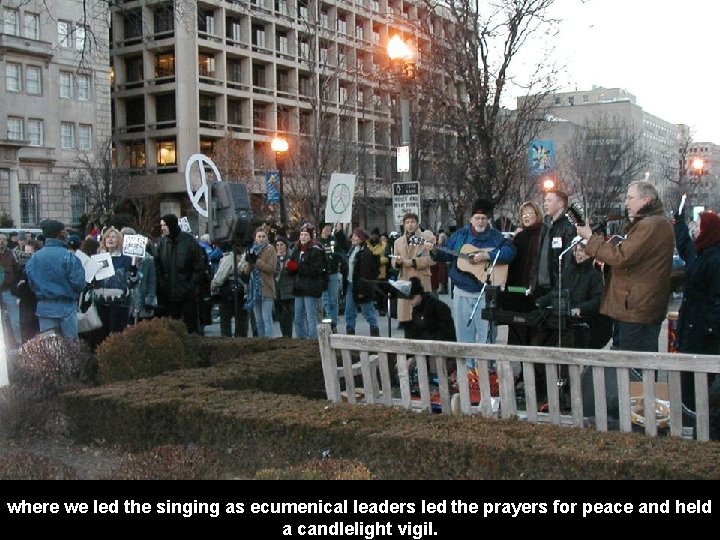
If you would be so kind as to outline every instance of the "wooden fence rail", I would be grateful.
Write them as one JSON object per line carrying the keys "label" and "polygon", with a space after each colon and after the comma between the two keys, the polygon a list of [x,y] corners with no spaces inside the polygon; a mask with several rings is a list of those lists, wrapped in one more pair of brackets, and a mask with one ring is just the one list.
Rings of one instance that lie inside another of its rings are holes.
{"label": "wooden fence rail", "polygon": [[[601,432],[608,429],[608,409],[616,405],[620,431],[632,431],[632,399],[643,398],[645,404],[656,404],[656,380],[666,375],[669,392],[669,429],[672,436],[683,436],[680,371],[693,372],[695,391],[695,435],[700,442],[709,440],[709,413],[708,374],[720,373],[720,356],[670,353],[647,353],[607,350],[595,350],[426,341],[333,334],[328,323],[319,324],[319,342],[327,399],[332,402],[348,401],[427,410],[431,409],[431,376],[428,370],[428,359],[436,369],[440,408],[443,414],[451,414],[452,409],[465,414],[481,414],[488,417],[497,416],[494,405],[499,402],[499,415],[503,418],[519,417],[533,423],[548,422],[559,425],[583,426],[592,423],[584,414],[581,378],[593,380],[594,424]],[[535,364],[544,364],[547,383],[548,413],[538,412]],[[465,359],[475,359],[480,395],[479,403],[471,403],[471,388]],[[518,408],[513,363],[522,364],[525,409]],[[457,367],[457,395],[451,393],[448,378],[448,361],[454,361]],[[419,399],[414,399],[411,393],[411,378],[408,366],[411,359],[416,367]],[[561,411],[561,388],[566,383],[570,389],[569,410]],[[642,395],[631,395],[630,376],[642,380]],[[500,393],[497,399],[491,397],[491,371],[494,367]],[[658,436],[656,421],[645,421],[644,426],[646,435]],[[362,392],[355,385],[356,376],[362,379]],[[608,395],[617,395],[617,403],[608,403]],[[567,366],[559,375],[560,366]]]}

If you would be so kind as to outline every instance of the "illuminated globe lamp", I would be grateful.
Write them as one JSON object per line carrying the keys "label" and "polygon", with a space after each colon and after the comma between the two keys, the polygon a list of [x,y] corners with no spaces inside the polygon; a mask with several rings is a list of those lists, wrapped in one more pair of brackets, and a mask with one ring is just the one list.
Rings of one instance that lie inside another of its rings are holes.
{"label": "illuminated globe lamp", "polygon": [[545,192],[551,191],[555,189],[556,185],[555,180],[551,177],[546,177],[543,179],[542,186],[542,190]]}
{"label": "illuminated globe lamp", "polygon": [[276,160],[276,164],[278,171],[279,203],[280,217],[280,221],[282,224],[286,223],[286,216],[284,200],[283,178],[282,167],[283,159],[286,153],[289,149],[289,144],[287,140],[279,136],[275,136],[272,140],[270,145],[273,152],[275,152]]}

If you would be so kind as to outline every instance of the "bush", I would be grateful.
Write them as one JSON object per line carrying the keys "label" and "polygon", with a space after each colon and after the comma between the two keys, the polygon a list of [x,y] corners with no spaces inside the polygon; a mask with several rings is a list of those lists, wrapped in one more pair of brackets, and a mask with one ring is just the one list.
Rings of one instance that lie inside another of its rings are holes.
{"label": "bush", "polygon": [[61,336],[52,334],[36,336],[23,345],[11,376],[11,384],[0,389],[0,432],[11,437],[32,432],[61,434],[65,432],[66,424],[59,397],[62,392],[69,391],[91,386],[94,382],[97,370],[96,360],[87,345],[79,340],[69,340]]}
{"label": "bush", "polygon": [[54,333],[47,335],[39,335],[25,343],[22,347],[16,364],[13,381],[26,395],[39,399],[53,398],[64,392],[92,385],[95,381],[97,364],[92,352],[84,341],[77,339],[67,339]]}
{"label": "bush", "polygon": [[372,480],[376,478],[362,462],[356,460],[328,458],[321,460],[311,460],[301,464],[282,469],[263,469],[256,473],[255,479],[260,480]]}
{"label": "bush", "polygon": [[174,445],[164,445],[142,453],[130,455],[124,458],[120,466],[109,474],[107,479],[126,480],[203,480],[220,479],[221,470],[218,458],[213,451],[194,445],[190,445],[186,447]]}
{"label": "bush", "polygon": [[199,362],[196,342],[188,334],[183,322],[167,318],[159,318],[140,322],[139,324],[129,327],[121,333],[112,334],[99,345],[96,351],[99,369],[99,378],[102,383],[124,380],[150,377],[172,370],[197,367]]}
{"label": "bush", "polygon": [[56,460],[31,453],[11,453],[0,456],[0,480],[68,480],[77,479],[77,475],[75,470]]}

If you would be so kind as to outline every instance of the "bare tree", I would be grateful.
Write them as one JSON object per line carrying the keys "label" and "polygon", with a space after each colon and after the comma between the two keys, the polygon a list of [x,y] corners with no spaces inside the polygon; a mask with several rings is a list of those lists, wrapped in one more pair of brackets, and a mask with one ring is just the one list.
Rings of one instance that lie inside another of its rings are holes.
{"label": "bare tree", "polygon": [[594,220],[607,219],[613,207],[630,182],[637,179],[647,167],[649,160],[642,143],[642,129],[628,124],[614,117],[610,118],[605,114],[599,114],[587,120],[583,126],[577,126],[571,139],[561,150],[558,157],[558,167],[562,177],[566,179],[569,190],[581,198],[586,214]]}
{"label": "bare tree", "polygon": [[[432,98],[436,130],[455,133],[455,142],[444,145],[446,149],[454,149],[453,153],[446,152],[440,170],[446,176],[441,181],[447,190],[447,199],[454,207],[453,212],[460,220],[475,196],[486,198],[499,204],[521,190],[527,179],[527,159],[528,145],[538,132],[545,110],[542,106],[545,96],[552,91],[556,70],[553,64],[543,64],[523,82],[511,76],[511,66],[530,37],[542,32],[551,32],[557,22],[546,14],[556,0],[504,0],[487,5],[476,0],[459,0],[443,4],[453,22],[453,32],[444,36],[446,40],[423,56],[432,75],[442,74],[444,83],[440,84],[437,76],[431,77],[421,90]],[[502,106],[504,95],[519,88],[527,95],[513,112]],[[432,10],[436,4],[428,0],[428,5]]]}

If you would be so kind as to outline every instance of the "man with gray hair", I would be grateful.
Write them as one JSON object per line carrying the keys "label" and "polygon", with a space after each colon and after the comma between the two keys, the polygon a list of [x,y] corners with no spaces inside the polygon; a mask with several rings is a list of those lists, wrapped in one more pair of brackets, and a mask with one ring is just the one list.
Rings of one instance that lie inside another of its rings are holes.
{"label": "man with gray hair", "polygon": [[589,225],[577,227],[577,234],[588,241],[585,252],[610,268],[609,278],[606,282],[601,301],[601,312],[617,321],[619,332],[618,348],[622,350],[657,352],[661,325],[666,316],[669,296],[674,246],[674,235],[671,223],[665,216],[663,206],[655,187],[647,181],[630,182],[625,200],[625,204],[630,222],[626,228],[623,240],[619,243],[606,242],[602,235],[593,235]]}

